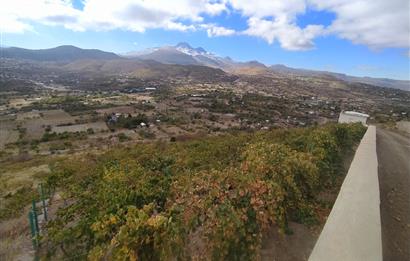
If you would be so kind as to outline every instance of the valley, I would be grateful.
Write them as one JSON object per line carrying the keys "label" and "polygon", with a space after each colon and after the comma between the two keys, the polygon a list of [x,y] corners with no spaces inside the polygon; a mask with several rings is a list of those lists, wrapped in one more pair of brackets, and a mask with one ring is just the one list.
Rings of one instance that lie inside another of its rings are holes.
{"label": "valley", "polygon": [[[369,123],[395,128],[396,123],[410,121],[410,92],[401,89],[383,87],[345,79],[326,73],[311,73],[274,69],[257,62],[235,62],[230,59],[216,57],[202,49],[180,44],[173,49],[169,47],[131,57],[64,46],[50,50],[16,52],[2,56],[0,80],[0,183],[0,220],[10,222],[10,230],[0,226],[0,234],[24,245],[26,239],[13,237],[13,232],[19,225],[37,185],[42,181],[57,187],[58,197],[83,207],[88,198],[73,188],[83,186],[83,170],[99,182],[94,170],[100,171],[102,167],[112,168],[108,161],[121,159],[119,166],[125,169],[128,163],[136,167],[132,182],[142,179],[141,187],[160,181],[157,189],[162,189],[159,206],[147,205],[154,195],[144,193],[137,197],[142,203],[138,206],[151,216],[158,211],[167,219],[174,215],[178,222],[188,222],[182,216],[194,214],[195,218],[203,219],[202,212],[205,207],[200,200],[190,202],[189,193],[202,193],[188,190],[196,186],[216,189],[221,176],[211,174],[214,170],[232,174],[230,184],[237,187],[236,192],[241,193],[240,186],[251,186],[254,190],[263,183],[264,188],[269,187],[259,173],[255,173],[256,184],[241,180],[239,173],[251,162],[256,169],[257,158],[253,158],[251,145],[255,143],[260,153],[271,148],[282,149],[290,155],[296,154],[307,164],[305,157],[319,158],[320,153],[298,145],[298,137],[303,140],[307,139],[321,149],[335,149],[338,158],[327,159],[334,176],[330,182],[322,165],[315,161],[314,166],[300,166],[308,172],[318,168],[326,181],[313,189],[330,196],[330,202],[314,197],[306,202],[310,214],[297,212],[289,205],[282,205],[290,215],[301,215],[284,220],[272,220],[263,214],[258,217],[275,225],[257,233],[257,245],[245,235],[248,249],[244,255],[257,256],[255,249],[260,249],[266,260],[275,256],[271,249],[279,248],[279,254],[289,254],[288,244],[292,239],[280,237],[275,231],[292,229],[314,241],[335,198],[344,174],[340,167],[340,160],[349,161],[351,150],[357,143],[363,130],[357,127],[345,126],[343,131],[352,135],[349,145],[338,144],[339,148],[325,148],[313,135],[336,142],[338,133],[336,125],[340,112],[347,110],[370,114]],[[175,241],[185,254],[195,256],[205,251],[204,243],[196,238],[217,221],[218,209],[205,227],[189,223],[197,232],[180,232],[185,238]],[[134,190],[119,179],[117,191],[110,191],[107,180],[100,181],[107,187],[95,188],[96,193],[113,193],[113,197],[123,190]],[[59,243],[82,248],[82,245],[70,245],[70,238],[64,237],[62,243],[56,234],[47,239],[60,258],[64,253],[55,248]],[[105,244],[95,244],[93,250],[83,249],[90,257],[110,253]],[[300,261],[313,247],[312,243],[298,239],[301,246],[295,258]],[[174,172],[172,177],[160,176],[154,181],[138,172],[143,170],[152,174],[154,178],[168,166]],[[239,204],[234,196],[229,199],[220,193],[220,207],[231,204]],[[230,214],[241,218],[244,227],[250,229],[240,209],[235,208]],[[0,248],[0,257],[17,255],[20,250],[11,250]],[[175,214],[171,206],[172,202],[188,211]],[[252,201],[253,206],[268,206],[271,199],[258,203]],[[188,181],[184,177],[192,172],[198,173],[195,179]],[[207,241],[208,247],[216,253],[220,248]],[[106,222],[104,211],[98,213],[99,222]],[[209,230],[213,237],[221,241],[221,234]],[[193,237],[193,245],[179,243]],[[65,171],[71,172],[70,177],[58,176]],[[115,218],[125,219],[120,209]],[[120,204],[129,204],[128,198],[120,199]],[[180,224],[171,222],[174,229],[181,229]],[[228,246],[221,245],[222,250],[231,253]],[[82,236],[89,237],[88,231],[81,230]],[[272,214],[285,218],[276,209]],[[119,223],[114,223],[115,231],[119,233]],[[188,209],[190,204],[196,205],[199,209]],[[53,229],[71,229],[56,225]],[[179,198],[174,191],[184,191]],[[211,183],[202,184],[201,177]],[[282,242],[280,247],[271,240]],[[301,190],[314,188],[301,186]],[[92,201],[95,208],[99,201]],[[84,222],[96,221],[85,218]],[[74,187],[65,187],[64,182]]]}

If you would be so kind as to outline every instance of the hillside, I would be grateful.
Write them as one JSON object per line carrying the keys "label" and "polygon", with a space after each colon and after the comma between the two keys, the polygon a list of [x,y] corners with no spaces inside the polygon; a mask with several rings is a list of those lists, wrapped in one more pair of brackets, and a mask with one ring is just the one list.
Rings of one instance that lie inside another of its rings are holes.
{"label": "hillside", "polygon": [[323,221],[323,216],[334,203],[319,198],[320,192],[330,193],[336,186],[335,179],[342,175],[339,166],[346,155],[361,138],[365,129],[362,125],[329,125],[317,128],[280,130],[260,133],[225,135],[221,137],[204,138],[187,142],[140,144],[134,147],[114,149],[100,156],[89,156],[56,164],[54,170],[47,178],[47,184],[61,193],[70,197],[69,204],[61,207],[48,229],[48,235],[42,239],[54,257],[74,258],[79,255],[87,256],[90,260],[113,259],[160,260],[174,258],[184,260],[200,258],[222,260],[254,260],[260,257],[263,240],[270,240],[263,237],[271,227],[275,231],[289,231],[288,223],[294,221],[305,226]]}
{"label": "hillside", "polygon": [[[210,76],[202,75],[201,78],[212,78],[214,74],[218,75],[222,75],[221,69],[228,74],[248,75],[275,76],[279,75],[282,77],[291,78],[300,76],[333,79],[350,83],[362,83],[381,87],[392,88],[410,91],[410,81],[365,77],[358,77],[332,72],[290,68],[284,65],[277,65],[267,66],[257,61],[239,62],[235,61],[228,57],[220,57],[215,54],[211,53],[200,47],[194,48],[186,43],[180,43],[174,46],[166,46],[148,49],[138,52],[131,52],[120,56],[113,53],[100,51],[95,49],[83,49],[76,47],[67,45],[49,49],[37,50],[32,50],[14,47],[1,48],[1,57],[20,61],[37,62],[48,62],[47,68],[59,68],[64,70],[77,72],[100,73],[114,74],[123,73],[130,73],[138,77],[176,77],[190,75],[189,71],[195,68],[193,71],[201,71],[210,73]],[[199,67],[193,67],[189,70],[189,66],[201,66]],[[35,67],[42,66],[42,64],[32,66]]]}
{"label": "hillside", "polygon": [[383,78],[361,77],[350,76],[345,74],[337,73],[326,71],[320,71],[301,69],[297,69],[278,64],[277,65],[273,65],[268,68],[273,72],[280,73],[285,75],[302,76],[306,76],[310,77],[314,76],[319,77],[328,76],[333,77],[337,79],[349,82],[354,82],[368,84],[377,86],[382,87],[399,89],[407,91],[410,91],[410,81],[400,80],[396,80]]}
{"label": "hillside", "polygon": [[180,43],[174,46],[166,46],[147,49],[139,52],[131,52],[123,55],[124,57],[144,59],[145,60],[152,60],[163,63],[170,64],[177,64],[186,65],[186,64],[207,66],[221,69],[227,72],[231,73],[251,75],[269,75],[273,73],[279,73],[288,77],[298,76],[319,77],[333,77],[339,80],[368,84],[388,88],[393,88],[410,91],[410,81],[365,77],[357,77],[333,72],[302,69],[291,68],[284,65],[278,65],[267,66],[257,61],[241,62],[235,61],[227,57],[224,58],[207,51],[203,47],[194,48],[187,43]]}
{"label": "hillside", "polygon": [[[187,43],[182,42],[174,46],[165,46],[147,49],[140,52],[132,52],[123,55],[126,57],[133,58],[137,58],[147,60],[154,60],[162,63],[173,64],[183,64],[200,65],[223,69],[227,71],[231,71],[235,68],[244,66],[248,66],[256,62],[245,63],[237,62],[227,57],[225,58],[220,57],[212,53],[208,52],[202,47],[194,48]],[[261,64],[256,65],[260,66]]]}
{"label": "hillside", "polygon": [[8,58],[21,59],[41,61],[68,62],[83,59],[96,59],[101,60],[120,59],[120,57],[114,53],[101,51],[96,49],[82,49],[74,46],[66,45],[64,46],[55,47],[55,48],[35,50],[19,48],[15,47],[3,48],[0,50],[2,58]]}
{"label": "hillside", "polygon": [[146,60],[153,60],[162,63],[169,64],[190,65],[198,65],[199,63],[191,56],[187,54],[180,52],[179,51],[172,48],[168,48],[164,47],[164,48],[159,49],[152,52],[153,53],[138,56],[138,58]]}

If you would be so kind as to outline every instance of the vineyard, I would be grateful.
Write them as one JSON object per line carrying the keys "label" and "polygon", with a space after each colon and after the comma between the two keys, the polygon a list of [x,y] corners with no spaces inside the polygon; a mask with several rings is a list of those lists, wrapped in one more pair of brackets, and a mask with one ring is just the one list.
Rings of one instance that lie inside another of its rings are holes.
{"label": "vineyard", "polygon": [[366,129],[361,125],[332,124],[320,127],[246,133],[240,132],[182,142],[140,144],[130,148],[115,148],[101,155],[91,155],[56,163],[46,181],[50,187],[54,187],[66,203],[47,226],[48,233],[42,238],[43,256],[52,259],[59,256],[74,260],[82,259],[99,260],[253,260],[258,259],[264,233],[269,228],[276,227],[279,233],[289,233],[288,221],[294,221],[308,225],[315,222],[321,208],[316,196],[322,191],[335,186],[335,179],[341,175],[340,167],[344,158],[360,140]]}

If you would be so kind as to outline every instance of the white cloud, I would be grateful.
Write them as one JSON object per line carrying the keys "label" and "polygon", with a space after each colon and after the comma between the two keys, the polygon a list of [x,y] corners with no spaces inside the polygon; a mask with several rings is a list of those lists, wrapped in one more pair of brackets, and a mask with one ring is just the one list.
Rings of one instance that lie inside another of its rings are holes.
{"label": "white cloud", "polygon": [[[97,30],[123,29],[133,31],[141,32],[151,28],[161,28],[185,31],[193,28],[192,23],[203,21],[201,14],[208,13],[212,15],[217,14],[222,10],[215,4],[211,4],[204,0],[199,1],[181,0],[168,1],[164,0],[149,1],[137,0],[133,1],[129,0],[103,1],[99,0],[85,0],[84,7],[80,22],[86,28]],[[183,24],[178,20],[187,20],[192,24]]]}
{"label": "white cloud", "polygon": [[335,34],[340,37],[351,41],[358,44],[363,44],[375,49],[390,47],[395,47],[410,48],[410,23],[409,0],[360,0],[356,1],[342,0],[309,0],[309,3],[316,9],[329,11],[336,13],[336,18],[328,28],[329,33]]}
{"label": "white cloud", "polygon": [[305,28],[300,28],[296,23],[297,14],[302,14],[306,12],[307,5],[305,0],[286,0],[288,1],[275,0],[268,1],[260,0],[248,1],[244,0],[231,0],[230,2],[233,8],[241,12],[244,16],[249,16],[248,21],[248,29],[243,32],[243,34],[259,37],[271,44],[276,41],[280,42],[281,47],[288,50],[308,50],[314,47],[313,39],[319,35],[323,34],[324,30],[322,25],[309,25]]}
{"label": "white cloud", "polygon": [[212,24],[203,24],[199,27],[206,29],[208,37],[228,36],[234,35],[236,33],[235,30],[230,29]]}
{"label": "white cloud", "polygon": [[77,18],[81,12],[73,8],[70,1],[64,0],[32,0],[28,1],[20,0],[13,0],[6,3],[2,3],[0,11],[1,23],[2,31],[7,32],[22,32],[33,29],[30,22],[34,21],[48,25],[55,25],[60,24],[67,27],[76,23],[77,23]]}
{"label": "white cloud", "polygon": [[26,31],[33,31],[33,27],[26,23],[24,23],[13,17],[11,17],[0,15],[0,31],[3,33],[23,33]]}
{"label": "white cloud", "polygon": [[[58,25],[74,31],[95,30],[93,31],[120,29],[129,31],[142,32],[154,28],[161,28],[169,30],[188,31],[202,30],[206,31],[209,37],[234,35],[238,33],[225,27],[222,18],[219,24],[206,24],[205,16],[216,16],[222,13],[239,12],[248,24],[248,28],[240,33],[264,39],[269,43],[278,42],[282,48],[290,50],[306,50],[314,48],[314,41],[317,37],[327,34],[331,34],[358,44],[362,44],[374,49],[389,48],[410,48],[410,35],[409,0],[403,0],[255,0],[114,0],[83,0],[84,6],[82,10],[75,9],[72,4],[72,0],[14,0],[1,3],[0,16],[0,31],[7,33],[22,33],[26,31],[34,31],[34,22],[52,26]],[[329,26],[310,24],[303,27],[298,25],[298,16],[305,14],[310,9],[335,13],[335,18]]]}
{"label": "white cloud", "polygon": [[205,4],[206,12],[207,13],[211,15],[217,15],[227,10],[226,4],[224,0],[223,2],[209,2]]}
{"label": "white cloud", "polygon": [[308,50],[314,48],[313,39],[324,32],[323,26],[319,25],[310,25],[302,29],[292,22],[289,22],[285,19],[277,18],[273,20],[269,20],[253,17],[248,20],[248,24],[249,28],[242,33],[249,35],[260,37],[264,39],[269,43],[272,44],[275,40],[279,41],[282,48],[295,51],[300,50]]}
{"label": "white cloud", "polygon": [[306,8],[306,4],[305,0],[251,0],[253,1],[245,0],[231,0],[229,1],[233,8],[241,12],[245,16],[261,18],[271,16],[276,17],[286,15],[284,16],[293,17],[299,13],[304,13]]}
{"label": "white cloud", "polygon": [[[61,25],[69,29],[77,31],[94,30],[105,30],[120,29],[139,32],[143,32],[147,29],[156,28],[185,31],[195,29],[195,24],[203,21],[202,14],[207,14],[212,16],[217,15],[226,10],[225,3],[220,1],[198,0],[124,0],[109,1],[107,0],[84,0],[84,5],[83,10],[78,10],[73,7],[71,0],[14,0],[3,4],[0,12],[2,24],[2,30],[5,32],[22,32],[28,29],[31,22],[37,22],[49,25]],[[183,19],[184,23],[180,22]]]}
{"label": "white cloud", "polygon": [[[249,27],[244,33],[262,38],[272,44],[276,39],[283,48],[291,50],[304,50],[313,48],[313,40],[317,37],[325,33],[335,35],[341,38],[349,40],[357,44],[363,44],[374,49],[393,47],[410,48],[410,35],[409,0],[359,0],[355,1],[347,0],[290,0],[286,1],[278,0],[265,1],[261,0],[248,1],[244,0],[230,0],[232,7],[240,12],[244,15],[249,17],[248,22]],[[335,13],[336,17],[330,26],[326,28],[320,25],[309,25],[303,28],[296,25],[297,15],[306,13],[307,8]]]}

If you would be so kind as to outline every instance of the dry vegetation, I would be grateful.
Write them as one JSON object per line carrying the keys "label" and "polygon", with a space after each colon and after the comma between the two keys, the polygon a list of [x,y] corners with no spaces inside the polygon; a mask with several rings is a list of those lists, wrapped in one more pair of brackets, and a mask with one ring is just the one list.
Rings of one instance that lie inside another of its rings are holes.
{"label": "dry vegetation", "polygon": [[[62,210],[50,227],[52,233],[45,239],[50,245],[49,253],[61,258],[61,246],[80,251],[92,258],[118,256],[138,257],[152,260],[183,253],[182,258],[197,255],[217,259],[249,259],[259,255],[268,259],[281,258],[268,249],[303,259],[312,243],[305,243],[315,237],[309,225],[323,222],[333,201],[340,183],[332,175],[342,159],[320,161],[320,149],[335,156],[331,150],[337,148],[338,157],[343,150],[335,132],[336,127],[310,128],[336,121],[341,110],[353,110],[370,113],[370,121],[395,126],[395,122],[408,120],[410,113],[410,96],[408,92],[340,81],[330,77],[298,77],[250,70],[244,75],[235,75],[211,68],[132,63],[132,72],[116,67],[117,61],[67,65],[67,71],[23,62],[12,64],[4,70],[10,79],[0,79],[4,88],[0,92],[0,217],[0,260],[15,259],[17,255],[28,253],[26,211],[37,183],[45,180],[61,189],[74,204],[69,207],[95,211],[90,219],[73,209],[69,218]],[[263,177],[271,173],[282,173],[284,168],[290,171],[292,184],[285,184],[286,179],[276,180],[277,188]],[[305,141],[311,142],[319,151],[307,151]],[[140,245],[127,245],[129,238],[142,240]],[[277,229],[287,232],[294,231],[295,237],[282,236]],[[127,251],[111,246],[112,238]],[[293,253],[288,245],[299,245],[300,249]],[[73,171],[60,176],[62,167]],[[142,232],[135,228],[134,217],[141,226]],[[278,158],[281,153],[289,158],[289,162]],[[131,176],[126,175],[128,166],[132,166]],[[283,130],[295,127],[309,127],[304,129]],[[79,242],[69,242],[75,236]]]}

